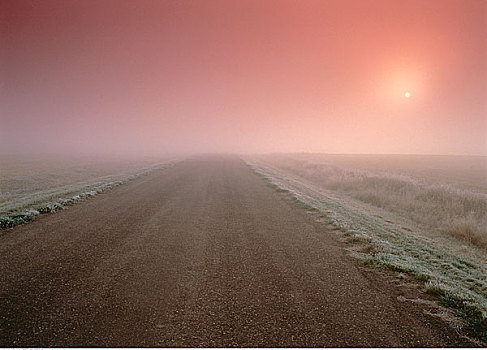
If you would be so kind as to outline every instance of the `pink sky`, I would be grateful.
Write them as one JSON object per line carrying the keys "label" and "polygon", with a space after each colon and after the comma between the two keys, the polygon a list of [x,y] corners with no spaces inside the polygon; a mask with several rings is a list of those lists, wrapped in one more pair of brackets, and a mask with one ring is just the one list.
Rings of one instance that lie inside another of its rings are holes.
{"label": "pink sky", "polygon": [[246,152],[297,151],[339,153],[487,154],[487,2],[462,0],[384,1],[357,0],[201,1],[88,0],[44,1],[0,0],[1,25],[0,58],[0,153],[107,153],[150,154],[205,151]]}

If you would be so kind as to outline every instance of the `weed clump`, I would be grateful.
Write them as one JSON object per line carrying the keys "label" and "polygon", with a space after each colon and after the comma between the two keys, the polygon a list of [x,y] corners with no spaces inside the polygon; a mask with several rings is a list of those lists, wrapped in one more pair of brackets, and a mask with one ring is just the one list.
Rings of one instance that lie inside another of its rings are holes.
{"label": "weed clump", "polygon": [[7,215],[0,217],[0,230],[5,230],[3,229],[11,228],[18,225],[33,221],[35,217],[36,213],[23,212],[25,213],[16,213],[9,215]]}
{"label": "weed clump", "polygon": [[450,219],[443,232],[451,236],[455,237],[468,243],[482,248],[487,249],[487,232],[479,228],[476,220],[473,215],[469,215],[465,217]]}
{"label": "weed clump", "polygon": [[478,338],[483,341],[487,341],[487,318],[480,309],[470,302],[453,294],[447,290],[449,287],[436,282],[428,281],[425,285],[425,289],[426,293],[436,296],[442,305],[451,308],[455,311],[457,316],[465,320],[468,326],[472,328]]}

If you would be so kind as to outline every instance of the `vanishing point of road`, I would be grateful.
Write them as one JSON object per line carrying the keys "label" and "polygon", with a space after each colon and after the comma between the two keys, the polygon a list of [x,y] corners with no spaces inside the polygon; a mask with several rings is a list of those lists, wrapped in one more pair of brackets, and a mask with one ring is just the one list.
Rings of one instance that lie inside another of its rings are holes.
{"label": "vanishing point of road", "polygon": [[338,346],[467,346],[472,345],[441,320],[426,313],[421,305],[398,300],[397,289],[377,274],[369,273],[347,253],[337,235],[284,195],[273,190],[241,160],[228,155],[189,158],[168,169],[157,171],[54,214],[41,215],[33,222],[0,233],[0,346],[124,346],[189,347]]}

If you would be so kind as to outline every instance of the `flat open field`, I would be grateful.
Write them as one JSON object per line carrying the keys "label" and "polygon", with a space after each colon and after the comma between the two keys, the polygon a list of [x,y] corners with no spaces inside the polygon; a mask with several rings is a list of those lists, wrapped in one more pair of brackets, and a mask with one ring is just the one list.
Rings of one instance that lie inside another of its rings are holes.
{"label": "flat open field", "polygon": [[238,158],[220,156],[188,159],[163,170],[158,170],[55,214],[42,215],[34,222],[3,231],[0,237],[0,300],[0,346],[241,346],[245,347],[266,346],[390,346],[478,346],[463,335],[465,331],[444,320],[444,310],[422,294],[415,284],[395,275],[380,275],[364,267],[347,252],[347,245],[322,219],[322,214],[298,206],[292,198],[275,190]]}
{"label": "flat open field", "polygon": [[28,208],[35,204],[57,200],[61,197],[69,196],[92,190],[94,188],[126,180],[130,177],[136,175],[162,163],[166,163],[169,159],[154,158],[136,159],[89,157],[76,157],[46,156],[42,157],[14,156],[1,155],[0,160],[0,215],[9,212]]}
{"label": "flat open field", "polygon": [[301,160],[316,164],[326,164],[347,169],[368,171],[376,173],[401,175],[429,183],[440,183],[449,184],[461,188],[476,190],[487,193],[487,157],[483,156],[460,156],[428,155],[342,155],[320,154],[307,154],[303,153],[292,155],[280,155],[286,157],[293,157],[294,159]]}
{"label": "flat open field", "polygon": [[2,180],[22,177],[35,176],[55,176],[68,182],[86,180],[95,177],[100,177],[125,172],[129,172],[135,169],[146,167],[160,163],[164,159],[154,157],[138,158],[131,158],[114,157],[106,158],[102,157],[76,156],[28,156],[0,155],[0,161],[1,167],[0,178]]}
{"label": "flat open field", "polygon": [[270,165],[287,174],[293,174],[318,186],[401,216],[423,226],[429,231],[442,232],[447,235],[453,236],[481,248],[487,249],[487,157],[457,156],[381,155],[337,155],[315,154],[275,154],[253,157],[255,161]]}

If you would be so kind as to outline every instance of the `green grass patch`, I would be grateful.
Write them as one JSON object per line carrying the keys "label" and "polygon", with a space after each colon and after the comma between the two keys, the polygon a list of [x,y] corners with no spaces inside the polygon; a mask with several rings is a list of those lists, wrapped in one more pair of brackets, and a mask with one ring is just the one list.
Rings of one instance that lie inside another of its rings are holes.
{"label": "green grass patch", "polygon": [[457,316],[465,320],[468,326],[470,326],[480,340],[487,342],[487,318],[485,317],[480,309],[471,303],[449,292],[447,286],[429,281],[426,283],[425,288],[426,293],[437,297],[441,304],[454,310]]}

